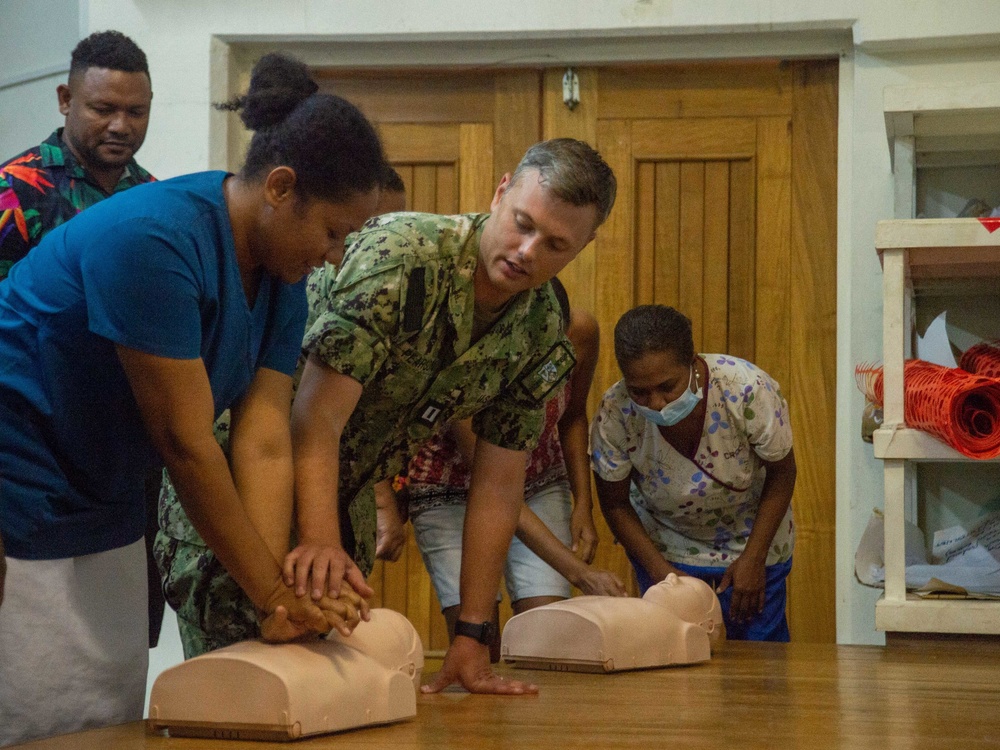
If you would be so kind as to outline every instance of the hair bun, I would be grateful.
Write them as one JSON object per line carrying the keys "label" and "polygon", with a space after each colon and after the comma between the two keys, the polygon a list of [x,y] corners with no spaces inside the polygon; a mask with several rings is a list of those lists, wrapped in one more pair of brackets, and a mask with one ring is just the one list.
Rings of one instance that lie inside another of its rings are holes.
{"label": "hair bun", "polygon": [[246,95],[229,104],[226,108],[242,110],[239,116],[248,129],[256,131],[276,125],[284,120],[299,104],[317,91],[319,87],[311,78],[307,66],[300,61],[279,53],[270,53],[259,59],[253,69],[249,89]]}

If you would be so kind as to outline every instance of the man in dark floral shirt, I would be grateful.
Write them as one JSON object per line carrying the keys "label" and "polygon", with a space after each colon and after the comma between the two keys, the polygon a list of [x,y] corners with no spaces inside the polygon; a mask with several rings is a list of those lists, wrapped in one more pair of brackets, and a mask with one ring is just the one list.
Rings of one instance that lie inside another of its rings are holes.
{"label": "man in dark floral shirt", "polygon": [[[133,159],[144,140],[148,124],[152,94],[146,55],[131,39],[117,31],[97,32],[80,41],[72,53],[68,82],[57,87],[58,108],[65,117],[65,124],[39,145],[0,165],[0,281],[6,278],[11,266],[36,246],[47,233],[110,195],[155,179]],[[159,484],[159,473],[154,471],[148,511],[152,520],[147,562],[149,577],[150,646],[157,645],[164,604],[158,573],[151,556],[151,542],[156,530],[155,500]],[[0,539],[0,564],[4,554]]]}
{"label": "man in dark floral shirt", "polygon": [[0,280],[6,277],[10,267],[40,241],[44,235],[85,209],[115,193],[154,179],[133,160],[144,140],[148,124],[152,92],[146,56],[132,40],[115,30],[91,34],[73,50],[68,82],[57,87],[59,109],[66,123],[41,144],[0,165]]}

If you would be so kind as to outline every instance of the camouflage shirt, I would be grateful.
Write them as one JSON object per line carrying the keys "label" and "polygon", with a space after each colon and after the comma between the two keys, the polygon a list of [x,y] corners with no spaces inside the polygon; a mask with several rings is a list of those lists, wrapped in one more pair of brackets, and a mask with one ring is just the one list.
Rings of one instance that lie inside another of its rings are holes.
{"label": "camouflage shirt", "polygon": [[315,271],[308,283],[310,314],[302,350],[363,384],[363,392],[340,441],[340,502],[343,542],[367,575],[373,565],[375,541],[374,483],[400,472],[411,455],[447,421],[471,417],[477,437],[511,450],[532,450],[544,424],[544,406],[575,364],[571,346],[561,331],[559,307],[548,284],[512,298],[500,318],[475,342],[471,341],[474,312],[473,281],[486,214],[444,217],[430,214],[402,213],[373,218],[357,236],[337,273],[331,266]]}

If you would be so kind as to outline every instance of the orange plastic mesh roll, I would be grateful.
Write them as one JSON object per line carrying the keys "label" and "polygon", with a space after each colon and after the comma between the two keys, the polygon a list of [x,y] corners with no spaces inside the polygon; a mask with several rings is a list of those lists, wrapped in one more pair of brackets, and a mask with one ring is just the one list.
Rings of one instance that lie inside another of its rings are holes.
{"label": "orange plastic mesh roll", "polygon": [[[904,367],[904,417],[907,425],[930,433],[963,454],[972,458],[987,459],[1000,456],[1000,380],[970,373],[961,369],[947,368],[920,360],[907,360]],[[883,376],[881,367],[860,366],[855,370],[859,387],[874,404],[883,405]]]}
{"label": "orange plastic mesh roll", "polygon": [[959,366],[966,371],[991,378],[1000,378],[1000,346],[997,342],[989,343],[984,342],[971,347],[962,355]]}

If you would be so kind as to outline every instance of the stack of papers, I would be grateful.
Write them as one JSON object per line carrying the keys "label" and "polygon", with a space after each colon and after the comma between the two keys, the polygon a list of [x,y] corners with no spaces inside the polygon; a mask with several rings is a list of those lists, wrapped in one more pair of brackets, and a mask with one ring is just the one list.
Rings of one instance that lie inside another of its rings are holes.
{"label": "stack of papers", "polygon": [[[922,597],[1000,599],[1000,511],[983,517],[968,528],[957,526],[935,532],[930,552],[925,547],[923,533],[916,525],[906,522],[905,535],[905,573],[907,589]],[[884,587],[884,520],[880,511],[875,510],[858,546],[855,558],[855,574],[862,584],[877,587]]]}

